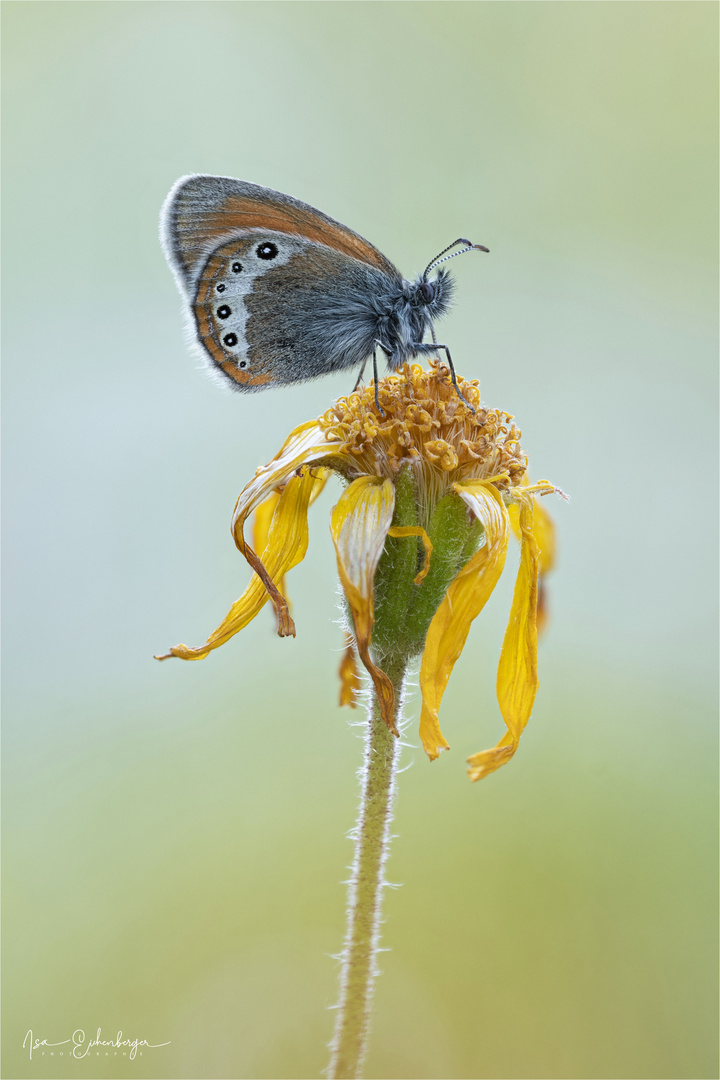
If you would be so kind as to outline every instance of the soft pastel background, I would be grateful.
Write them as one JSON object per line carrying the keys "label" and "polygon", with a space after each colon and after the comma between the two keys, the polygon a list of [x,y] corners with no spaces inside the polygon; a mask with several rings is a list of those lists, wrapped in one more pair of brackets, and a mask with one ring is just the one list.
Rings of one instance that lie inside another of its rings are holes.
{"label": "soft pastel background", "polygon": [[[293,193],[365,234],[410,276],[459,234],[489,245],[492,254],[457,260],[458,304],[442,326],[462,374],[481,378],[485,400],[516,414],[535,477],[547,476],[574,496],[554,503],[561,559],[552,583],[553,623],[541,650],[541,687],[533,717],[513,765],[475,787],[465,779],[464,756],[494,744],[502,732],[493,680],[511,589],[511,573],[476,626],[450,684],[441,717],[453,750],[431,767],[417,748],[415,694],[390,867],[383,954],[367,1078],[716,1077],[715,673],[716,5],[712,3],[56,3],[4,2],[5,865],[5,1077],[316,1078],[326,1063],[341,934],[360,748],[355,715],[337,710],[337,593],[327,521],[337,488],[313,507],[310,556],[291,578],[298,639],[277,640],[269,613],[202,664],[156,663],[151,655],[178,641],[199,644],[249,580],[227,529],[236,493],[292,428],[352,388],[353,375],[250,397],[222,392],[199,370],[184,341],[179,298],[157,242],[158,209],[175,178],[192,170],[234,175]],[[54,1042],[96,1029],[171,1044],[138,1057],[34,1057],[21,1050],[26,1031]]]}

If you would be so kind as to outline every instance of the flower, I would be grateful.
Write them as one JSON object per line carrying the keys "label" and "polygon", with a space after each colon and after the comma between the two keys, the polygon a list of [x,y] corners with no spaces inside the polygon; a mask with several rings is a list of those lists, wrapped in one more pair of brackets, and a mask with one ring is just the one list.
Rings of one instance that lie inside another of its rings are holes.
{"label": "flower", "polygon": [[[385,723],[397,735],[393,685],[384,670],[421,655],[419,683],[422,697],[420,739],[431,761],[449,747],[439,727],[438,714],[445,688],[474,620],[488,600],[503,571],[511,528],[520,537],[520,564],[497,674],[497,697],[507,731],[496,747],[468,757],[468,773],[474,781],[497,769],[512,757],[531,712],[537,688],[538,573],[551,569],[552,525],[544,510],[534,524],[535,497],[559,490],[546,481],[530,485],[519,432],[510,414],[481,406],[477,382],[459,379],[461,398],[453,387],[447,367],[433,360],[428,371],[417,365],[403,367],[374,385],[339,400],[322,416],[292,430],[275,459],[259,469],[238,498],[231,523],[235,543],[255,572],[249,586],[202,647],[175,646],[165,657],[201,660],[250,622],[268,600],[274,605],[279,636],[296,635],[283,587],[285,575],[305,557],[308,540],[308,509],[334,471],[348,484],[330,516],[339,574],[352,624],[341,666],[341,704],[353,704],[358,688],[355,652],[371,677]],[[244,526],[254,512],[253,549],[245,539]]]}

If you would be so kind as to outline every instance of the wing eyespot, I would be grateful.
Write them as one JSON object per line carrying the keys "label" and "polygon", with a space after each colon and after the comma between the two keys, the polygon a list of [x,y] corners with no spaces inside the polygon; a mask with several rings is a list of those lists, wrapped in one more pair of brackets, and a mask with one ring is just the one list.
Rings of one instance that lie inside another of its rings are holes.
{"label": "wing eyespot", "polygon": [[225,291],[226,287],[225,283],[220,282],[222,283],[217,284],[216,289],[217,292],[221,293]]}
{"label": "wing eyespot", "polygon": [[264,242],[257,246],[256,253],[259,258],[265,260],[273,260],[278,254],[278,246],[271,242]]}
{"label": "wing eyespot", "polygon": [[218,308],[216,314],[221,319],[227,319],[231,315],[231,311],[230,307],[226,303]]}
{"label": "wing eyespot", "polygon": [[226,346],[231,347],[237,345],[238,339],[236,334],[232,333],[228,333],[222,338],[223,342]]}
{"label": "wing eyespot", "polygon": [[233,273],[239,273],[243,270],[242,264],[238,261],[234,261],[231,267]]}

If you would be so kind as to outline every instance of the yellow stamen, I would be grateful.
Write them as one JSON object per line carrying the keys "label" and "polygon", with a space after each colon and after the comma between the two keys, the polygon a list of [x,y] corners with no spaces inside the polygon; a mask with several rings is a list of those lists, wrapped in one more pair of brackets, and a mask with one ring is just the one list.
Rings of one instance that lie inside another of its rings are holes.
{"label": "yellow stamen", "polygon": [[374,385],[340,400],[317,421],[331,441],[340,445],[341,467],[348,477],[371,473],[393,479],[407,461],[426,477],[424,487],[429,482],[447,491],[454,482],[469,478],[498,477],[498,487],[507,488],[520,482],[526,467],[526,460],[519,445],[520,433],[508,413],[481,407],[478,382],[459,379],[460,390],[473,409],[459,398],[451,382],[449,369],[437,361],[431,361],[430,371],[416,365],[406,366],[379,382],[378,391],[382,413],[377,410]]}

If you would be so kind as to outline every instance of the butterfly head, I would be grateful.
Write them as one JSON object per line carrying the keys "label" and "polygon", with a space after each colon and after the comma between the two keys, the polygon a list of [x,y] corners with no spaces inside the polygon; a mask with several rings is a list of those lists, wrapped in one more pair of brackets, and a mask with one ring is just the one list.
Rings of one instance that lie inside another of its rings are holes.
{"label": "butterfly head", "polygon": [[413,307],[422,309],[424,314],[431,322],[442,315],[447,309],[451,300],[454,283],[449,274],[443,268],[432,279],[428,278],[426,273],[419,276],[409,287],[410,301]]}
{"label": "butterfly head", "polygon": [[[427,309],[427,315],[431,320],[444,312],[448,305],[451,295],[453,285],[452,281],[445,270],[440,270],[433,280],[428,279],[430,272],[440,263],[471,250],[480,250],[488,253],[489,249],[482,245],[474,245],[468,240],[460,238],[454,242],[438,254],[428,265],[423,273],[412,286],[412,301],[415,306]],[[452,251],[452,249],[461,245],[460,250]]]}

